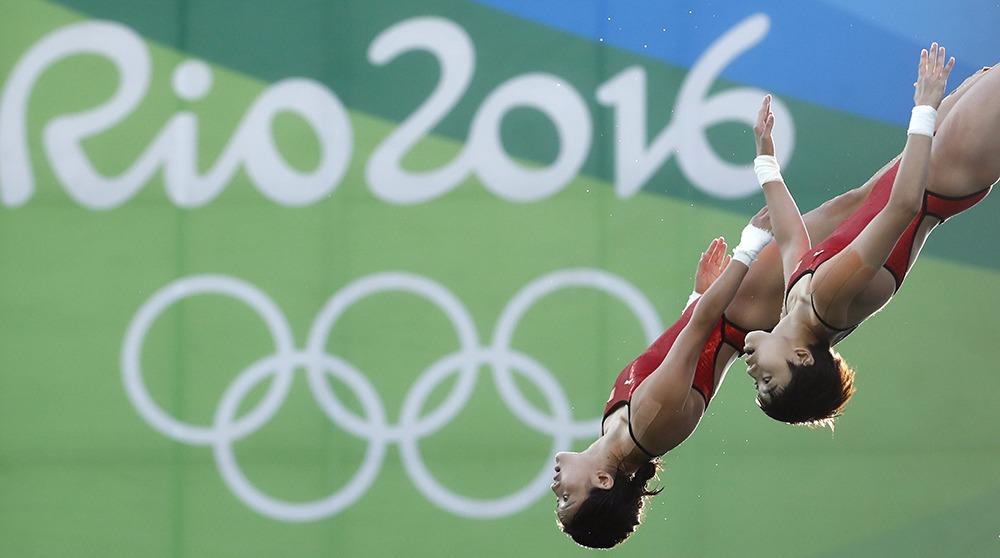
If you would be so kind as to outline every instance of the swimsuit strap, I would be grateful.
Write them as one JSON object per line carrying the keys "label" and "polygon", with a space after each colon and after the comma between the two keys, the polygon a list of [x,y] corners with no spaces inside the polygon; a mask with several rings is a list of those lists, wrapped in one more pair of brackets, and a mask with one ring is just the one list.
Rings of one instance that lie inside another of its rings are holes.
{"label": "swimsuit strap", "polygon": [[723,313],[722,318],[722,342],[728,344],[736,350],[741,357],[744,353],[744,346],[737,346],[737,342],[741,339],[733,339],[734,336],[742,339],[741,345],[745,345],[745,338],[749,330],[730,320]]}
{"label": "swimsuit strap", "polygon": [[[835,327],[827,322],[818,311],[815,305],[813,294],[809,292],[809,296],[811,308],[814,314],[823,326],[835,332],[845,332],[852,331],[857,328],[859,324],[845,328]],[[784,303],[787,309],[787,297],[796,283],[802,278],[807,275],[814,275],[818,266],[817,268],[804,270],[801,274],[792,281],[786,291]]]}
{"label": "swimsuit strap", "polygon": [[642,446],[639,442],[634,434],[631,423],[631,407],[630,402],[626,402],[628,417],[627,421],[628,425],[628,430],[631,438],[636,447],[644,453],[651,458],[655,458],[659,457],[659,455],[651,453]]}
{"label": "swimsuit strap", "polygon": [[814,298],[811,292],[810,295],[810,302],[812,310],[814,314],[821,324],[828,329],[838,332],[842,332],[851,331],[857,328],[859,324],[846,328],[842,328],[836,327],[832,325],[822,318],[821,314],[818,311],[815,306]]}
{"label": "swimsuit strap", "polygon": [[816,270],[807,268],[803,270],[796,276],[792,280],[786,288],[783,300],[783,306],[787,308],[787,298],[791,291],[798,282],[799,280],[808,275],[813,275]]}

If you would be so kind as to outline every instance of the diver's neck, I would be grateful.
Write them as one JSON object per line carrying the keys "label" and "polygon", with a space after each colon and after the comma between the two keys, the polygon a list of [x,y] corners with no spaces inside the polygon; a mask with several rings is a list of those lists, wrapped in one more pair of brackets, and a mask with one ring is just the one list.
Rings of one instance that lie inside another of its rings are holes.
{"label": "diver's neck", "polygon": [[815,314],[812,310],[811,304],[800,302],[789,308],[786,316],[773,328],[772,333],[786,338],[798,346],[809,346],[821,340],[828,339],[829,333],[816,318]]}
{"label": "diver's neck", "polygon": [[590,456],[597,460],[609,469],[622,468],[627,472],[632,473],[649,459],[633,442],[628,432],[627,418],[608,427],[603,435],[596,440],[582,453]]}

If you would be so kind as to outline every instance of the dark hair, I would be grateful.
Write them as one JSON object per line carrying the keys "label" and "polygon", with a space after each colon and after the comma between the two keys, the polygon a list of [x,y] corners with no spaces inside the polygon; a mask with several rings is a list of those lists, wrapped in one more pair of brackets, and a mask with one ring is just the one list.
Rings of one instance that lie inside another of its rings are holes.
{"label": "dark hair", "polygon": [[568,523],[559,522],[559,527],[580,545],[592,548],[611,548],[628,538],[640,523],[643,505],[646,498],[660,493],[663,489],[652,491],[647,490],[646,485],[659,471],[661,462],[658,457],[641,465],[634,474],[626,473],[620,465],[615,471],[613,486],[609,489],[594,487]]}
{"label": "dark hair", "polygon": [[774,392],[769,402],[764,402],[758,396],[757,403],[766,414],[772,418],[783,422],[817,427],[828,426],[833,427],[835,418],[841,415],[845,406],[856,390],[854,384],[854,372],[837,352],[832,349],[828,343],[821,341],[808,346],[813,358],[813,365],[801,366],[788,361],[788,365],[792,374],[791,379],[784,389]]}

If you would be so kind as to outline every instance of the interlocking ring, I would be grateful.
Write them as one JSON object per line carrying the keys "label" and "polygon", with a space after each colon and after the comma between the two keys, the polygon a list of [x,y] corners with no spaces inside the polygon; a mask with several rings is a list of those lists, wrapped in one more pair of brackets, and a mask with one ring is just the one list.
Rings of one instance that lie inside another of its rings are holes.
{"label": "interlocking ring", "polygon": [[[126,330],[121,359],[123,381],[127,396],[142,418],[161,434],[181,443],[211,446],[222,479],[240,500],[262,515],[285,521],[311,521],[333,516],[356,502],[376,480],[389,444],[398,444],[404,468],[420,492],[436,505],[455,514],[472,518],[495,518],[514,514],[535,502],[548,489],[551,463],[556,449],[568,447],[574,439],[598,435],[601,417],[577,421],[572,418],[572,407],[562,386],[542,364],[510,347],[513,334],[523,315],[541,298],[564,288],[583,287],[595,288],[622,300],[639,320],[649,343],[662,331],[661,321],[647,298],[626,280],[598,269],[567,269],[548,274],[528,284],[512,298],[500,315],[491,344],[482,347],[473,319],[466,308],[450,291],[426,277],[400,272],[383,272],[358,279],[334,294],[315,318],[304,350],[296,349],[289,324],[275,303],[264,293],[240,279],[218,275],[200,275],[181,278],[164,287],[141,306]],[[263,319],[274,340],[275,352],[250,365],[225,389],[210,426],[186,423],[169,415],[154,402],[142,380],[141,357],[143,342],[154,322],[171,305],[191,296],[207,294],[230,296],[248,305]],[[295,371],[304,370],[315,401],[326,416],[346,432],[369,443],[362,464],[345,486],[320,500],[290,503],[264,493],[250,482],[240,468],[232,448],[235,442],[254,433],[273,417],[287,397]],[[421,456],[417,442],[446,426],[467,405],[482,365],[489,365],[501,399],[518,419],[535,430],[552,437],[553,442],[539,473],[518,491],[500,498],[486,499],[458,495],[435,478]],[[398,424],[390,424],[381,398],[367,377],[343,358],[326,353],[326,340],[342,314],[359,300],[387,291],[407,292],[425,299],[443,310],[457,334],[460,349],[437,360],[418,377],[405,396]],[[351,412],[338,398],[323,375],[334,376],[350,389],[361,403],[363,417]],[[513,372],[531,381],[541,392],[552,414],[539,410],[526,399],[514,381]],[[421,416],[422,407],[435,388],[453,374],[459,375],[454,386],[437,408]],[[260,403],[241,417],[235,416],[243,400],[255,386],[271,378],[271,383]]]}

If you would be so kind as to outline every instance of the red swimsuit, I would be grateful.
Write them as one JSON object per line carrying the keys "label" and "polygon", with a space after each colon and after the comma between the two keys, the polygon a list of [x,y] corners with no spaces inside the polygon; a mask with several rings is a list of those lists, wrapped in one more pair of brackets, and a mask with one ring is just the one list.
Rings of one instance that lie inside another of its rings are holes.
{"label": "red swimsuit", "polygon": [[[622,370],[616,380],[604,412],[605,419],[621,406],[629,403],[636,388],[648,377],[652,374],[663,361],[680,333],[690,320],[697,301],[687,307],[678,320],[657,339],[640,355]],[[715,391],[715,374],[720,350],[724,344],[728,344],[742,354],[747,331],[729,321],[723,316],[719,320],[705,344],[698,361],[692,385],[703,397],[707,406]],[[652,457],[656,456],[643,448],[633,436],[633,440],[640,449]],[[629,429],[631,435],[631,423],[629,419]]]}
{"label": "red swimsuit", "polygon": [[[846,248],[887,204],[900,163],[898,159],[877,181],[865,202],[826,239],[814,247],[800,261],[789,281],[785,296],[801,277],[815,272],[819,266]],[[990,192],[991,186],[978,192],[962,197],[946,197],[926,190],[921,210],[901,235],[884,265],[894,278],[896,291],[900,287],[907,273],[918,228],[925,217],[930,216],[942,222],[974,206]],[[833,327],[823,321],[826,327],[836,331],[853,331],[856,326],[846,329]]]}

